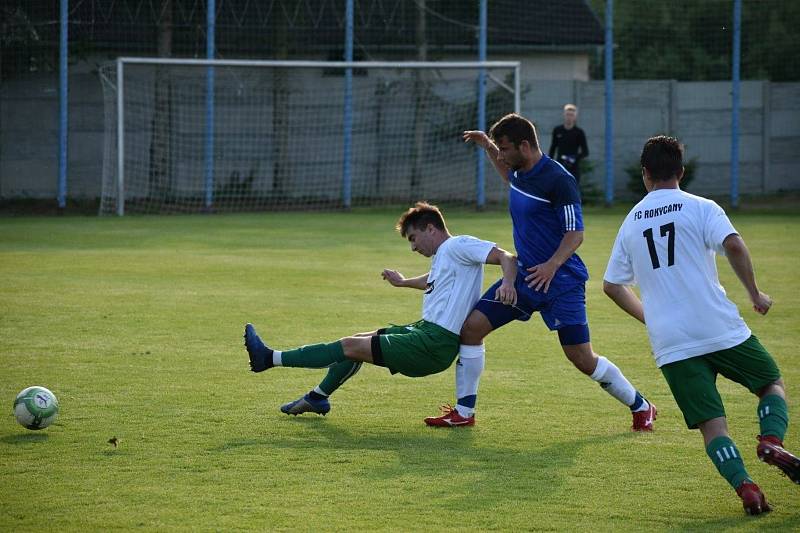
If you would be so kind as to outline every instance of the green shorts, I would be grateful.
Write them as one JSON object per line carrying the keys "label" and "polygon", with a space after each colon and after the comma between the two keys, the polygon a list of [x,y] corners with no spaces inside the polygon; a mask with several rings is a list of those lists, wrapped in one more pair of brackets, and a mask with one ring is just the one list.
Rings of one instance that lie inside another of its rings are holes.
{"label": "green shorts", "polygon": [[379,330],[378,335],[372,337],[372,350],[375,364],[386,367],[393,373],[399,373],[411,377],[422,377],[443,371],[453,363],[459,351],[459,336],[431,322],[421,320],[412,324],[401,326],[394,326]]}
{"label": "green shorts", "polygon": [[724,406],[715,384],[718,374],[744,386],[754,393],[780,378],[780,373],[775,361],[754,335],[735,347],[667,364],[660,368],[683,415],[688,428],[696,429],[700,423],[715,418],[725,416]]}

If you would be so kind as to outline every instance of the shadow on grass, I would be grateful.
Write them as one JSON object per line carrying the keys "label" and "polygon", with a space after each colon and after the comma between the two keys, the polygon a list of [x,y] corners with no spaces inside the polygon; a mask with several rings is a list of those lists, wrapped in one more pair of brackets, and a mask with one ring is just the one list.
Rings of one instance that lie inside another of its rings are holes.
{"label": "shadow on grass", "polygon": [[45,442],[50,437],[45,433],[38,433],[28,432],[30,433],[13,434],[0,437],[0,442],[8,444],[21,444]]}
{"label": "shadow on grass", "polygon": [[[488,510],[514,502],[524,505],[563,500],[562,486],[573,477],[578,458],[585,448],[602,447],[637,437],[630,433],[602,436],[592,436],[570,441],[553,442],[544,448],[513,442],[508,446],[487,440],[484,433],[476,442],[475,432],[467,428],[445,431],[429,428],[407,432],[396,432],[365,428],[363,432],[353,433],[319,419],[305,419],[301,423],[307,430],[301,438],[285,437],[233,439],[222,445],[208,450],[213,453],[228,453],[248,447],[287,451],[301,458],[311,453],[325,457],[328,464],[346,463],[352,466],[351,474],[379,487],[393,487],[397,490],[411,482],[420,497],[436,498],[447,509],[480,508]],[[386,456],[376,464],[375,454]],[[360,461],[359,454],[369,455],[368,459]],[[577,471],[584,470],[584,465],[577,465]],[[427,482],[433,477],[438,479],[435,483]],[[441,480],[447,488],[443,491]]]}

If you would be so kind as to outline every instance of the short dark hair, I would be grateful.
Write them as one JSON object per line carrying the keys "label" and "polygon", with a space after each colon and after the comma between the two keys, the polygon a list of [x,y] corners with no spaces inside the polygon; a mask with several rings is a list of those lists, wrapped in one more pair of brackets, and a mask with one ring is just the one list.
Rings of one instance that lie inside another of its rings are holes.
{"label": "short dark hair", "polygon": [[411,227],[418,230],[424,230],[430,224],[440,230],[447,230],[442,213],[437,206],[429,204],[423,201],[419,201],[412,207],[402,214],[398,220],[395,227],[400,233],[402,237],[406,237],[408,232]]}
{"label": "short dark hair", "polygon": [[655,181],[667,181],[680,176],[683,165],[682,161],[683,157],[683,147],[676,138],[668,136],[661,135],[659,136],[651,137],[645,144],[642,151],[640,161],[641,166],[647,170],[651,179]]}
{"label": "short dark hair", "polygon": [[538,141],[535,127],[532,122],[516,113],[510,113],[499,119],[496,123],[492,125],[489,131],[489,136],[495,141],[499,140],[504,136],[518,148],[522,141],[528,141],[532,149],[538,149]]}

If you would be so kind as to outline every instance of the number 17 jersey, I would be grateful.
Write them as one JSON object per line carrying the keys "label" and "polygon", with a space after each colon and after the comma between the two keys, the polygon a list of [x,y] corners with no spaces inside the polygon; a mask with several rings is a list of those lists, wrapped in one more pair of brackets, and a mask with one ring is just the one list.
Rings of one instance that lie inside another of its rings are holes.
{"label": "number 17 jersey", "polygon": [[723,242],[729,235],[737,233],[723,209],[713,201],[675,189],[659,189],[651,192],[629,212],[619,230],[604,277],[606,281],[621,285],[639,285],[647,329],[657,366],[733,347],[749,339],[751,332],[719,282],[715,254],[724,254]]}

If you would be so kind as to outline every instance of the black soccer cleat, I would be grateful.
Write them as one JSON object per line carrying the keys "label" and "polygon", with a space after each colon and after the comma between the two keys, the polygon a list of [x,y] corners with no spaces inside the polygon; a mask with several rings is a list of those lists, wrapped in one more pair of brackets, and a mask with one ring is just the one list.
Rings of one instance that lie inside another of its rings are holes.
{"label": "black soccer cleat", "polygon": [[303,413],[310,412],[325,416],[331,409],[328,398],[324,398],[317,400],[313,399],[307,394],[302,397],[294,401],[285,404],[280,407],[281,412],[290,415],[296,416]]}
{"label": "black soccer cleat", "polygon": [[244,338],[244,343],[249,355],[250,366],[252,372],[261,372],[272,367],[272,358],[273,350],[266,346],[257,334],[253,325],[249,323],[245,325]]}

